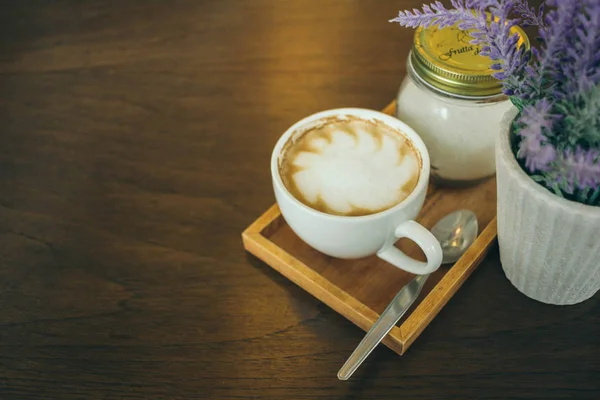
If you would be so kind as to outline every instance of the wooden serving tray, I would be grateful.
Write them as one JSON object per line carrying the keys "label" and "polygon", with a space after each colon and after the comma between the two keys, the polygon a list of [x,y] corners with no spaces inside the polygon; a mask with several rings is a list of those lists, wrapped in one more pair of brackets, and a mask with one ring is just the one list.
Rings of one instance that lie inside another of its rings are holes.
{"label": "wooden serving tray", "polygon": [[[354,260],[335,259],[314,250],[297,237],[286,223],[276,203],[246,229],[242,235],[245,249],[257,257],[364,330],[368,331],[384,309],[400,289],[415,276],[389,264],[375,256]],[[480,231],[478,238],[462,257],[454,265],[443,265],[430,276],[418,299],[382,342],[399,355],[403,354],[445,305],[484,258],[496,238],[496,178],[491,178],[473,187],[457,189],[443,188],[430,184],[426,200],[417,221],[429,229],[445,215],[455,210],[464,208],[472,210],[477,215]],[[413,242],[402,239],[395,244],[408,254],[421,260],[425,259],[421,251]],[[395,101],[382,111],[394,115]]]}

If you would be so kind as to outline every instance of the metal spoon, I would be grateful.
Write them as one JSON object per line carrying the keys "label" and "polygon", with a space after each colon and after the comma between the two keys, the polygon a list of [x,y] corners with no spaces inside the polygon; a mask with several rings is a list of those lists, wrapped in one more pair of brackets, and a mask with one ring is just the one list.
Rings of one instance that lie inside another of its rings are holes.
{"label": "metal spoon", "polygon": [[[414,302],[430,274],[416,276],[410,283],[403,287],[384,311],[339,371],[338,379],[345,380],[349,378],[402,317]],[[478,224],[476,216],[471,210],[459,210],[449,214],[436,223],[431,231],[441,244],[443,255],[443,264],[456,262],[475,240],[478,233]]]}

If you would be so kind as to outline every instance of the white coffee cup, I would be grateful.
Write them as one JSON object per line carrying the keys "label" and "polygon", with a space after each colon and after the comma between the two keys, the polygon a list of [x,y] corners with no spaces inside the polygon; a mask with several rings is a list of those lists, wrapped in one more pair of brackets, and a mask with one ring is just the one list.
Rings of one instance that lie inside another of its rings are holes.
{"label": "white coffee cup", "polygon": [[[284,219],[297,236],[314,249],[331,257],[345,259],[355,259],[375,255],[401,269],[414,274],[428,274],[438,269],[442,261],[442,252],[440,244],[431,232],[415,221],[423,205],[427,191],[430,173],[430,159],[425,144],[415,131],[406,124],[396,118],[378,111],[356,108],[341,108],[316,113],[299,121],[287,129],[275,145],[271,158],[271,173],[276,200]],[[279,160],[284,146],[294,133],[318,120],[344,115],[357,117],[385,124],[392,129],[402,132],[420,155],[421,167],[418,181],[413,191],[399,204],[380,212],[362,216],[342,216],[325,213],[309,207],[294,197],[285,186],[279,172]],[[428,260],[424,263],[409,256],[393,245],[401,238],[407,238],[415,242],[422,250]]]}

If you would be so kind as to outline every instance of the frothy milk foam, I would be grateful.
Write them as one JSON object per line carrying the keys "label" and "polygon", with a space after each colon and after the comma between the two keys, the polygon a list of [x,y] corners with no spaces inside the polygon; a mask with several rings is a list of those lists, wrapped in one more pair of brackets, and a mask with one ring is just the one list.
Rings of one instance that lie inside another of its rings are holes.
{"label": "frothy milk foam", "polygon": [[280,174],[285,185],[292,195],[311,208],[331,214],[356,216],[372,214],[390,208],[403,201],[415,188],[419,178],[421,160],[412,144],[405,136],[382,123],[378,123],[353,117],[343,119],[331,118],[306,131],[297,133],[284,147],[279,163]]}

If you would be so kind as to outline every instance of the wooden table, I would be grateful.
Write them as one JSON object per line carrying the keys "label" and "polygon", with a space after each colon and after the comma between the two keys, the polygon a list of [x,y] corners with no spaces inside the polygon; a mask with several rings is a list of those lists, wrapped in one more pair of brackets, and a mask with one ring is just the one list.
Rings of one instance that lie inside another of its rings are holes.
{"label": "wooden table", "polygon": [[241,231],[274,202],[267,162],[276,139],[290,124],[313,112],[345,105],[380,109],[393,98],[405,71],[404,64],[413,31],[387,22],[401,9],[420,6],[420,0],[351,0],[85,1],[43,1],[3,2],[0,8],[0,361],[0,399],[337,399],[557,399],[561,398],[596,399],[600,398],[600,297],[572,307],[554,307],[534,302],[515,290],[501,271],[496,248],[402,358],[383,346],[377,349],[349,382],[337,381],[336,372],[363,336],[362,331],[242,249]]}

